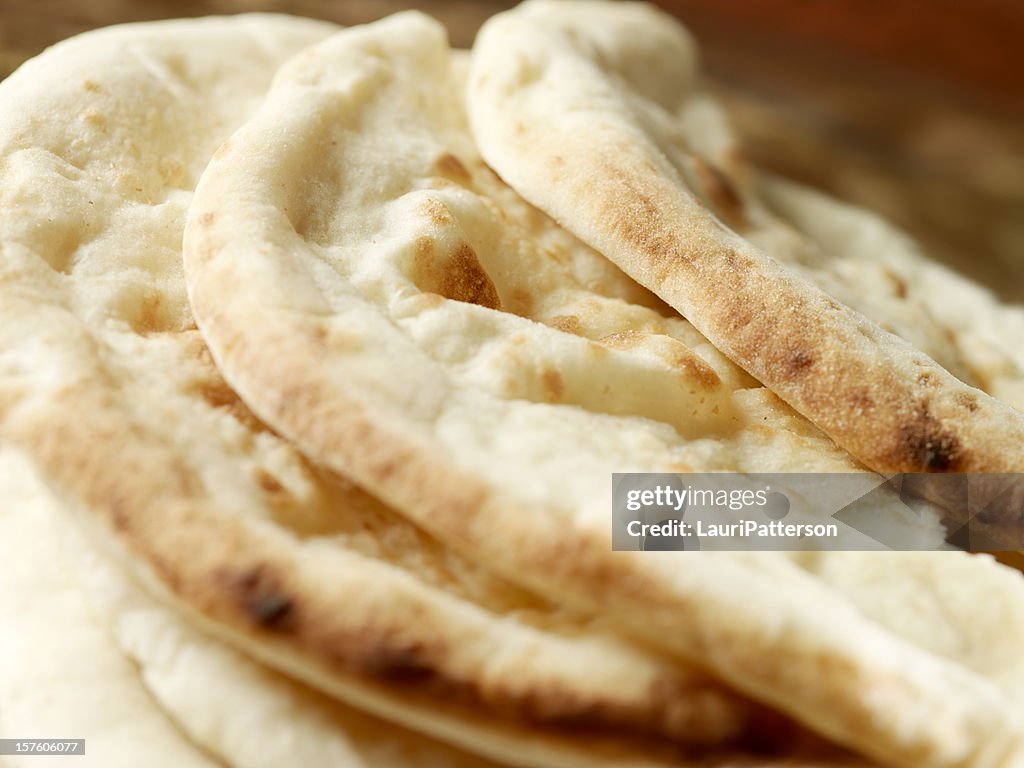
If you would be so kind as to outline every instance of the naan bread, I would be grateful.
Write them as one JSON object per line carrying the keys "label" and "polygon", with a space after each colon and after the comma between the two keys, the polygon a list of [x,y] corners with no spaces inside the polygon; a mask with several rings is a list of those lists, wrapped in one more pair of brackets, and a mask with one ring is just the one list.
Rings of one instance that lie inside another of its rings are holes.
{"label": "naan bread", "polygon": [[[918,349],[882,329],[788,269],[710,213],[691,189],[700,167],[675,119],[692,86],[694,64],[688,37],[672,18],[643,5],[595,2],[585,7],[561,0],[535,0],[487,22],[475,46],[469,107],[475,135],[485,158],[509,184],[686,316],[712,343],[873,470],[885,473],[934,471],[1017,472],[1024,470],[1024,414],[960,381]],[[659,61],[655,69],[637,63]]]}
{"label": "naan bread", "polygon": [[[185,238],[186,275],[195,315],[221,371],[256,413],[319,462],[348,475],[460,551],[540,593],[603,617],[609,624],[713,672],[834,739],[898,766],[1008,765],[1024,756],[1024,708],[1016,679],[977,662],[998,622],[973,635],[971,662],[934,638],[975,622],[972,613],[943,616],[921,609],[932,632],[912,632],[885,601],[871,601],[864,581],[835,579],[846,553],[813,561],[767,553],[686,555],[610,552],[609,517],[612,471],[853,471],[859,466],[804,419],[722,357],[689,323],[580,279],[578,267],[601,257],[565,235],[566,250],[538,248],[533,230],[554,225],[519,202],[480,163],[462,115],[459,68],[452,65],[442,29],[420,15],[408,14],[334,36],[284,67],[262,110],[221,148],[199,182]],[[1016,584],[999,566],[961,556],[964,570],[994,569]],[[977,600],[986,598],[960,573],[955,582]],[[954,585],[924,582],[919,588],[940,596]],[[920,572],[944,580],[938,558]],[[660,64],[650,56],[636,65],[641,72]]]}
{"label": "naan bread", "polygon": [[[793,726],[698,672],[622,640],[590,615],[569,611],[503,581],[451,552],[351,484],[317,469],[251,414],[221,379],[192,323],[181,273],[180,237],[193,184],[215,147],[256,107],[280,61],[335,28],[276,16],[118,27],[62,43],[0,85],[0,280],[0,437],[25,451],[63,498],[106,533],[126,566],[153,592],[175,598],[191,618],[254,655],[346,701],[501,760],[521,764],[606,764],[628,751],[638,764],[679,764],[674,755],[682,747],[744,744],[771,726],[785,742]],[[603,260],[594,258],[570,268],[580,281],[643,303],[659,303]],[[581,742],[571,735],[584,726],[610,735]],[[550,247],[569,237],[553,230]]]}

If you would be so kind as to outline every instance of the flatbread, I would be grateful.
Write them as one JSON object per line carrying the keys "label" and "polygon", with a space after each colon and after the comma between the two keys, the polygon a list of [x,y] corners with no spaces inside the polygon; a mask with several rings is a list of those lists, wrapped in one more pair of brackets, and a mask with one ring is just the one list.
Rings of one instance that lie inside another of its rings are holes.
{"label": "flatbread", "polygon": [[[609,517],[612,471],[854,471],[859,466],[805,420],[721,356],[689,323],[583,285],[564,264],[592,258],[595,253],[573,243],[575,258],[540,249],[513,207],[496,201],[509,193],[480,164],[462,116],[458,68],[451,65],[442,29],[420,15],[408,14],[331,37],[282,69],[262,110],[218,151],[196,190],[185,238],[186,279],[197,320],[221,371],[256,413],[317,461],[346,474],[454,547],[531,589],[576,607],[716,674],[828,736],[897,766],[995,765],[1022,757],[1023,711],[1018,687],[907,631],[890,606],[850,594],[823,576],[829,558],[810,568],[799,559],[766,553],[686,555],[610,552]],[[958,576],[956,585],[974,595],[972,583]],[[971,622],[959,613],[947,627]]]}
{"label": "flatbread", "polygon": [[[620,639],[592,616],[569,611],[514,586],[449,551],[350,483],[317,469],[252,415],[220,378],[191,320],[181,273],[179,241],[192,185],[215,148],[257,104],[281,60],[335,28],[281,17],[243,17],[116,28],[65,42],[26,66],[0,87],[0,249],[0,438],[22,448],[64,500],[97,525],[96,533],[151,592],[177,601],[193,620],[270,664],[350,703],[507,762],[542,765],[607,763],[634,754],[636,764],[676,764],[680,748],[742,743],[766,730],[764,720],[786,741],[794,726],[701,673]],[[657,301],[602,260],[574,269],[581,279],[656,305]],[[609,733],[581,742],[574,736],[581,727]]]}
{"label": "flatbread", "polygon": [[[583,13],[578,3],[538,0],[488,21],[475,47],[469,108],[476,138],[486,159],[509,184],[686,316],[712,343],[869,467],[883,473],[936,471],[1019,472],[1024,468],[1024,414],[962,382],[921,352],[820,290],[741,237],[702,205],[687,180],[695,160],[674,119],[693,79],[693,53],[687,53],[689,38],[673,19],[641,5],[595,2]],[[636,61],[658,60],[661,68],[650,71],[636,65]]]}

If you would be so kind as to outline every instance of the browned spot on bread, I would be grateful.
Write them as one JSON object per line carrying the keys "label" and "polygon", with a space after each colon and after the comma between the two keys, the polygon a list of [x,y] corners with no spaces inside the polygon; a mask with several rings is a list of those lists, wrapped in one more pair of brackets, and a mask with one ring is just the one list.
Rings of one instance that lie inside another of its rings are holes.
{"label": "browned spot on bread", "polygon": [[713,165],[698,157],[694,157],[694,161],[697,174],[705,196],[715,212],[728,222],[733,223],[742,223],[745,218],[743,203],[738,191],[727,176]]}
{"label": "browned spot on bread", "polygon": [[684,344],[675,339],[660,335],[627,330],[604,337],[599,340],[600,345],[611,349],[624,350],[644,349],[672,368],[681,372],[685,383],[692,386],[696,384],[699,389],[711,390],[721,385],[721,379],[713,368]]}
{"label": "browned spot on bread", "polygon": [[725,264],[727,270],[733,274],[734,278],[738,275],[747,275],[756,274],[758,267],[749,254],[742,252],[730,247],[720,251],[719,255]]}
{"label": "browned spot on bread", "polygon": [[935,471],[956,471],[963,463],[965,457],[962,445],[958,437],[931,414],[928,404],[924,403],[914,411],[911,420],[900,427],[898,431],[897,455],[897,469],[914,472]]}
{"label": "browned spot on bread", "polygon": [[169,185],[179,185],[184,182],[185,176],[185,167],[178,159],[169,157],[161,160],[158,165],[158,171],[162,181]]}
{"label": "browned spot on bread", "polygon": [[398,461],[388,458],[384,458],[375,464],[373,468],[375,478],[381,481],[390,481],[401,468]]}
{"label": "browned spot on bread", "polygon": [[708,365],[698,358],[690,354],[679,354],[670,362],[674,367],[682,371],[687,383],[696,383],[701,389],[710,390],[720,385],[721,381],[717,373]]}
{"label": "browned spot on bread", "polygon": [[784,363],[787,371],[793,375],[798,375],[806,373],[814,364],[814,358],[812,354],[806,350],[801,348],[797,348],[791,352]]}
{"label": "browned spot on bread", "polygon": [[270,628],[274,627],[284,621],[292,610],[292,603],[288,598],[278,595],[270,595],[248,602],[247,607],[251,616],[261,625]]}
{"label": "browned spot on bread", "polygon": [[[599,162],[600,189],[596,192],[577,182],[573,191],[583,199],[593,199],[597,207],[593,218],[604,222],[603,227],[616,247],[631,254],[628,260],[642,266],[641,284],[648,286],[669,282],[678,283],[690,278],[705,282],[708,277],[697,272],[705,262],[723,278],[722,291],[744,290],[755,265],[751,257],[730,247],[722,248],[711,227],[723,228],[714,217],[697,215],[686,227],[686,236],[680,237],[680,221],[668,211],[676,194],[666,189],[667,183],[650,184],[651,179],[622,168],[615,160]],[[755,312],[748,302],[723,301],[717,305],[713,323],[725,325],[726,332],[733,333],[750,324]],[[632,153],[632,147],[624,146],[623,153]]]}
{"label": "browned spot on bread", "polygon": [[956,395],[956,402],[970,412],[976,412],[979,408],[976,396],[970,393],[963,392]]}
{"label": "browned spot on bread", "polygon": [[87,91],[94,93],[98,93],[102,90],[101,86],[92,80],[87,79],[83,81],[83,88]]}
{"label": "browned spot on bread", "polygon": [[435,251],[435,244],[433,239],[428,236],[419,236],[416,240],[414,246],[414,266],[420,266],[420,263],[434,257]]}
{"label": "browned spot on bread", "polygon": [[163,330],[161,311],[163,303],[161,295],[155,292],[148,292],[138,306],[137,313],[133,327],[138,333],[153,333]]}
{"label": "browned spot on bread", "polygon": [[566,333],[579,335],[581,328],[580,320],[578,316],[574,315],[557,315],[547,320],[546,324],[551,327]]}
{"label": "browned spot on bread", "polygon": [[427,198],[420,205],[420,213],[427,217],[431,222],[437,225],[446,227],[451,226],[455,223],[450,211],[446,205],[440,201],[434,198]]}
{"label": "browned spot on bread", "polygon": [[231,415],[234,419],[254,433],[262,433],[270,430],[245,406],[234,391],[218,376],[198,381],[195,386],[197,394],[213,408],[222,410]]}
{"label": "browned spot on bread", "polygon": [[130,515],[126,512],[124,504],[121,499],[112,495],[108,497],[108,508],[113,526],[118,532],[125,532],[129,530],[132,521]]}
{"label": "browned spot on bread", "polygon": [[348,353],[356,353],[362,351],[365,347],[365,341],[363,337],[356,333],[330,324],[318,318],[309,328],[310,338],[318,345],[328,346],[333,350]]}
{"label": "browned spot on bread", "polygon": [[278,495],[284,491],[284,487],[278,479],[264,469],[260,468],[256,470],[256,479],[261,488],[268,493]]}
{"label": "browned spot on bread", "polygon": [[216,408],[232,407],[238,399],[234,391],[222,380],[203,382],[199,388],[199,393],[204,400],[210,405]]}
{"label": "browned spot on bread", "polygon": [[414,643],[405,647],[395,647],[391,645],[378,645],[373,647],[360,662],[361,672],[392,683],[422,683],[434,677],[437,673],[433,665],[426,656],[421,645]]}
{"label": "browned spot on bread", "polygon": [[508,306],[502,307],[507,311],[522,317],[531,317],[534,306],[534,300],[532,295],[521,287],[517,286],[510,291]]}
{"label": "browned spot on bread", "polygon": [[296,612],[294,602],[286,593],[278,578],[268,566],[257,565],[239,573],[221,574],[223,582],[237,595],[238,603],[247,617],[259,626],[269,629],[287,631],[295,626]]}
{"label": "browned spot on bread", "polygon": [[106,119],[102,114],[89,110],[82,115],[82,119],[88,124],[99,129],[103,129],[106,124]]}
{"label": "browned spot on bread", "polygon": [[849,392],[849,399],[855,410],[859,412],[867,410],[874,407],[874,399],[867,388],[861,387],[856,387]]}
{"label": "browned spot on bread", "polygon": [[[705,681],[669,678],[653,681],[647,694],[641,701],[624,704],[611,699],[582,695],[576,690],[550,683],[542,686],[523,686],[497,679],[484,686],[450,676],[437,661],[449,654],[445,649],[428,647],[423,642],[370,633],[337,644],[362,648],[355,654],[346,654],[339,659],[340,663],[362,676],[390,685],[412,687],[422,694],[450,702],[459,702],[476,710],[486,710],[510,721],[543,728],[553,733],[570,733],[576,737],[610,728],[624,736],[665,743],[666,737],[680,736],[693,742],[695,732],[708,734],[709,743],[730,735],[746,735],[762,715],[759,709],[737,715],[723,712],[715,706],[721,694]],[[707,707],[699,700],[708,695]],[[698,735],[695,744],[704,737]]]}
{"label": "browned spot on bread", "polygon": [[479,305],[493,309],[500,309],[500,301],[496,288],[477,258],[476,253],[468,243],[462,243],[449,259],[442,279],[440,293],[449,298]]}
{"label": "browned spot on bread", "polygon": [[908,293],[908,287],[905,281],[891,270],[883,268],[883,273],[892,285],[894,294],[899,298],[906,298]]}
{"label": "browned spot on bread", "polygon": [[723,321],[727,330],[732,333],[750,326],[754,317],[754,310],[749,304],[734,304],[723,307]]}
{"label": "browned spot on bread", "polygon": [[311,338],[317,343],[322,344],[326,344],[328,339],[328,330],[325,324],[319,322],[312,325],[310,332]]}
{"label": "browned spot on bread", "polygon": [[454,155],[446,152],[438,157],[434,165],[438,174],[445,177],[464,184],[469,182],[472,179],[470,173],[463,163]]}
{"label": "browned spot on bread", "polygon": [[201,226],[208,227],[214,223],[215,219],[215,214],[212,212],[205,212],[199,216],[198,221]]}
{"label": "browned spot on bread", "polygon": [[614,199],[608,199],[602,213],[618,236],[641,252],[649,256],[657,263],[664,262],[679,253],[674,240],[661,225],[661,215],[659,209],[648,195],[636,188],[629,179],[623,179],[623,195]]}
{"label": "browned spot on bread", "polygon": [[565,389],[564,381],[561,376],[556,370],[549,368],[545,368],[541,374],[541,380],[546,400],[553,403],[558,402],[563,398]]}
{"label": "browned spot on bread", "polygon": [[452,300],[475,304],[493,309],[500,309],[501,303],[496,288],[476,256],[475,252],[468,243],[462,242],[447,258],[436,253],[436,245],[429,237],[420,237],[415,244],[411,278],[423,292],[438,294]]}

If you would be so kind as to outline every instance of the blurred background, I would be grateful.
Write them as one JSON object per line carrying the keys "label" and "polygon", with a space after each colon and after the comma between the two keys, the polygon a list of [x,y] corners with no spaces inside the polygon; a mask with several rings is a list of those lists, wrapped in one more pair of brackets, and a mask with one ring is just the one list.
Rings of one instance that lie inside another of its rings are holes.
{"label": "blurred background", "polygon": [[[933,256],[985,283],[1004,298],[1024,303],[1024,4],[1015,0],[662,0],[658,4],[677,15],[696,34],[701,46],[706,81],[728,110],[750,158],[758,164],[877,211],[916,236]],[[88,29],[119,22],[259,10],[293,13],[355,25],[407,7],[418,7],[445,22],[456,45],[468,47],[484,18],[515,3],[491,0],[156,0],[0,0],[0,79],[51,43]]]}

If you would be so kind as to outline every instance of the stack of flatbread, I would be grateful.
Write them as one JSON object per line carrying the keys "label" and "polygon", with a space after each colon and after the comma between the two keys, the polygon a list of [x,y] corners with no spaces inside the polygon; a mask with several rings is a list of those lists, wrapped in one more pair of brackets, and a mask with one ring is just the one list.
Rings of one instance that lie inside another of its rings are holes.
{"label": "stack of flatbread", "polygon": [[612,552],[612,472],[1022,472],[1024,461],[1024,313],[932,262],[878,218],[749,167],[715,100],[699,88],[693,41],[677,22],[645,4],[532,0],[487,22],[471,52],[450,50],[442,26],[415,11],[344,31],[323,22],[262,15],[131,25],[89,33],[54,46],[0,85],[0,739],[86,738],[85,756],[4,756],[7,765],[466,768],[869,766],[1007,768],[1024,765],[1024,579],[988,556],[953,552]]}

